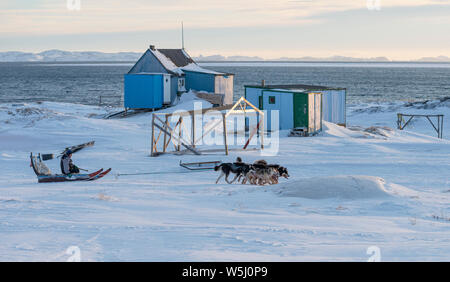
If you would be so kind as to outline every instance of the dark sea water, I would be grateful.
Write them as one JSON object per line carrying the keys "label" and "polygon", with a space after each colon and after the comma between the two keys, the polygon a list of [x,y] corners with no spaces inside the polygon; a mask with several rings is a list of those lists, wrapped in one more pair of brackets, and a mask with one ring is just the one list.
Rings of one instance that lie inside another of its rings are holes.
{"label": "dark sea water", "polygon": [[[306,63],[296,62],[231,63],[201,63],[203,67],[223,72],[230,72],[235,74],[234,90],[236,99],[244,94],[244,84],[259,84],[264,78],[267,84],[312,84],[347,88],[347,103],[352,104],[375,102],[414,101],[434,100],[450,96],[450,63]],[[0,63],[0,103],[43,101],[78,103],[92,105],[99,105],[101,95],[102,104],[120,106],[122,102],[123,88],[123,76],[131,67],[134,63],[39,63]]]}

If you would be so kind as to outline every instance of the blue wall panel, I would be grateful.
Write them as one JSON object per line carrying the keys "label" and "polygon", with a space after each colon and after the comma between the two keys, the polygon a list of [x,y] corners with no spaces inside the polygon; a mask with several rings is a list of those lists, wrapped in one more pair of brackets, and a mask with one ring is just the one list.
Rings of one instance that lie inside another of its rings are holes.
{"label": "blue wall panel", "polygon": [[[294,118],[293,109],[293,94],[288,92],[280,91],[272,91],[274,90],[269,91],[265,90],[267,91],[262,91],[263,95],[263,102],[265,112],[267,109],[267,128],[270,129],[272,125],[271,124],[271,119],[272,115],[271,111],[275,111],[278,112],[279,118],[279,129],[283,130],[285,129],[289,129],[293,128],[293,122]],[[275,103],[271,105],[269,101],[270,97],[275,97]]]}
{"label": "blue wall panel", "polygon": [[262,109],[262,105],[259,104],[259,96],[263,95],[262,94],[262,90],[261,88],[245,87],[245,98],[252,104],[256,107],[260,109]]}
{"label": "blue wall panel", "polygon": [[200,91],[205,91],[213,93],[215,92],[215,75],[213,74],[201,73],[198,72],[184,71],[185,75],[185,80],[186,90],[191,90],[189,89]]}
{"label": "blue wall panel", "polygon": [[126,74],[124,80],[124,106],[127,108],[161,108],[163,104],[163,75],[159,74],[145,74]]}

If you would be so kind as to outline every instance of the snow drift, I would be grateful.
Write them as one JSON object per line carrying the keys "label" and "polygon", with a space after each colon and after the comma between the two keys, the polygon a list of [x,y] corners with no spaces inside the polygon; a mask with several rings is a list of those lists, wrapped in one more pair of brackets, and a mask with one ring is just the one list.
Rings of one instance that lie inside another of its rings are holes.
{"label": "snow drift", "polygon": [[280,185],[277,191],[281,196],[290,197],[296,197],[312,199],[327,199],[331,198],[352,199],[369,199],[389,196],[385,188],[385,180],[379,177],[367,176],[333,176],[331,177],[317,177],[293,181],[288,182]]}

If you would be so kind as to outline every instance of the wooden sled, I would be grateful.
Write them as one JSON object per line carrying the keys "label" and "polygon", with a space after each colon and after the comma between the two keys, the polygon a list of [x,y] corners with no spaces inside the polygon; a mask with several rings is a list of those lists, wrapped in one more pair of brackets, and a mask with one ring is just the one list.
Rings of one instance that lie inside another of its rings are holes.
{"label": "wooden sled", "polygon": [[181,160],[180,162],[180,166],[185,168],[189,170],[210,170],[215,169],[213,168],[221,163],[221,161],[202,162],[184,163],[183,164]]}

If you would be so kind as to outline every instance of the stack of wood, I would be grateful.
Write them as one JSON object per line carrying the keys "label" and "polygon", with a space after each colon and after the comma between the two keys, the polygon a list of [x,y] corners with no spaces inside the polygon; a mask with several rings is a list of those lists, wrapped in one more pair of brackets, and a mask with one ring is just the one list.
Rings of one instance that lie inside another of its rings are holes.
{"label": "stack of wood", "polygon": [[196,97],[197,97],[204,100],[209,102],[210,103],[214,106],[223,106],[224,102],[224,97],[226,97],[222,94],[214,94],[202,92],[195,92]]}

